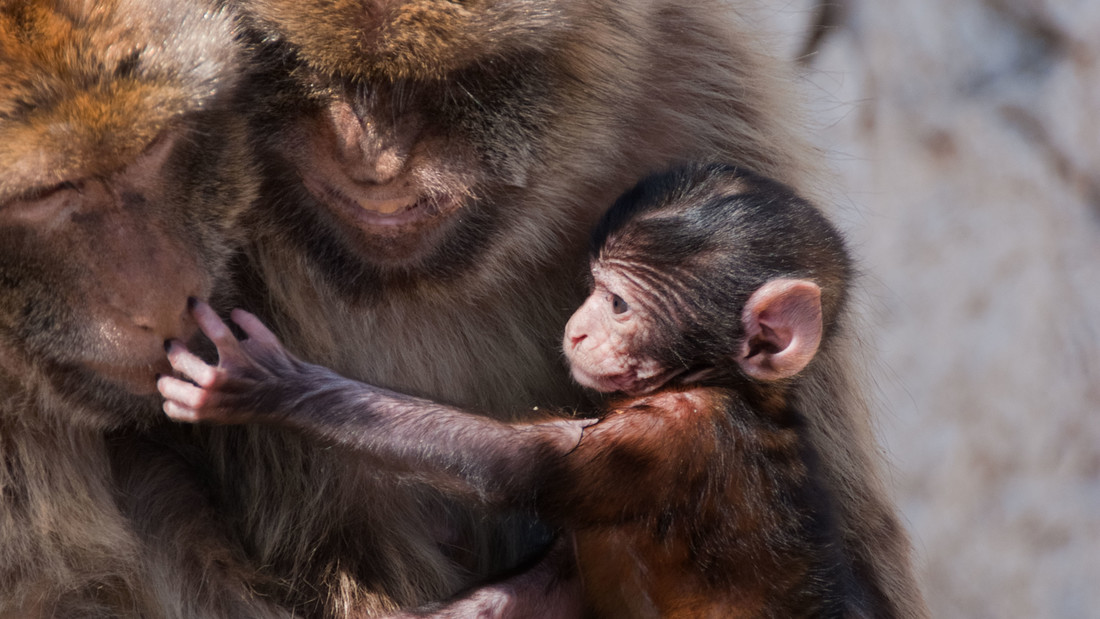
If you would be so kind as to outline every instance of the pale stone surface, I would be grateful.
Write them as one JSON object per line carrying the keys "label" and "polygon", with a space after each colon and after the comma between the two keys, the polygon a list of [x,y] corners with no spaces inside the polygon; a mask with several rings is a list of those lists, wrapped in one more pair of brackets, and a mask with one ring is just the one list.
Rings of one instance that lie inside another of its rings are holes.
{"label": "pale stone surface", "polygon": [[[893,482],[918,547],[924,588],[934,617],[1097,617],[1100,609],[1100,2],[1093,0],[848,0],[846,10],[807,65],[807,93],[822,128],[819,138],[841,180],[839,210],[867,272],[869,340],[878,350],[879,432],[894,464]],[[783,48],[794,54],[811,21],[814,2],[788,2],[772,6],[771,20],[784,32]]]}

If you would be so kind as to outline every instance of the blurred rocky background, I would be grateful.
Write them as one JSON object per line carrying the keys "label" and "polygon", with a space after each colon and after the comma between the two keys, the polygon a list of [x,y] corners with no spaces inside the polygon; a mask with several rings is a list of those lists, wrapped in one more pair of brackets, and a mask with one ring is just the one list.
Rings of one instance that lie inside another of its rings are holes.
{"label": "blurred rocky background", "polygon": [[865,268],[867,340],[872,347],[879,433],[894,467],[891,480],[915,541],[924,590],[935,617],[1010,618],[1100,617],[1100,0],[834,0],[827,2],[766,0],[760,27],[778,29],[785,52],[802,62],[807,96],[819,126],[818,139],[839,179],[837,209]]}

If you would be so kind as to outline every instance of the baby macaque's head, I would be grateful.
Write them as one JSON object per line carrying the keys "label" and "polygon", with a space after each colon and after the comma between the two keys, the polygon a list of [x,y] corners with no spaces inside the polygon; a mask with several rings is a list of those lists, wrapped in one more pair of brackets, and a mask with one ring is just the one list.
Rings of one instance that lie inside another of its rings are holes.
{"label": "baby macaque's head", "polygon": [[644,395],[674,380],[690,381],[693,377],[738,374],[761,382],[791,378],[803,370],[832,331],[846,296],[851,267],[841,236],[815,207],[797,196],[790,188],[755,174],[725,165],[689,165],[647,178],[621,197],[607,212],[593,233],[591,256],[591,294],[568,322],[563,343],[575,381],[599,391]]}

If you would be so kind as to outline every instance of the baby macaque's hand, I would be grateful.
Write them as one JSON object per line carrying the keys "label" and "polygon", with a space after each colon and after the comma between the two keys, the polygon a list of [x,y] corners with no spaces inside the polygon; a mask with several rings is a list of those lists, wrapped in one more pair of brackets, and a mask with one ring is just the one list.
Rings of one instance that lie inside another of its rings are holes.
{"label": "baby macaque's hand", "polygon": [[163,410],[170,418],[185,422],[208,421],[230,424],[246,423],[266,414],[277,413],[285,380],[295,375],[301,363],[287,353],[275,335],[263,325],[257,317],[241,309],[234,309],[230,317],[248,336],[240,342],[209,305],[198,300],[191,311],[204,334],[216,345],[219,358],[217,367],[211,366],[190,352],[182,342],[172,340],[167,348],[169,362],[179,374],[194,381],[194,385],[174,377],[164,376],[158,380],[157,387],[165,399]]}

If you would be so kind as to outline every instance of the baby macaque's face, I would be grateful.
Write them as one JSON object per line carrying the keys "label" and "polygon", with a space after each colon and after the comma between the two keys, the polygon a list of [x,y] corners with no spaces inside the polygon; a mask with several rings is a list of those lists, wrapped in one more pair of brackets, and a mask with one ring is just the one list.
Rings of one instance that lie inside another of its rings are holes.
{"label": "baby macaque's face", "polygon": [[563,347],[570,364],[573,378],[582,385],[603,392],[622,392],[632,395],[640,395],[654,390],[666,383],[674,373],[657,362],[650,353],[657,323],[653,319],[654,305],[647,302],[651,296],[637,284],[612,267],[597,263],[592,269],[594,284],[591,294],[573,315],[566,326]]}

